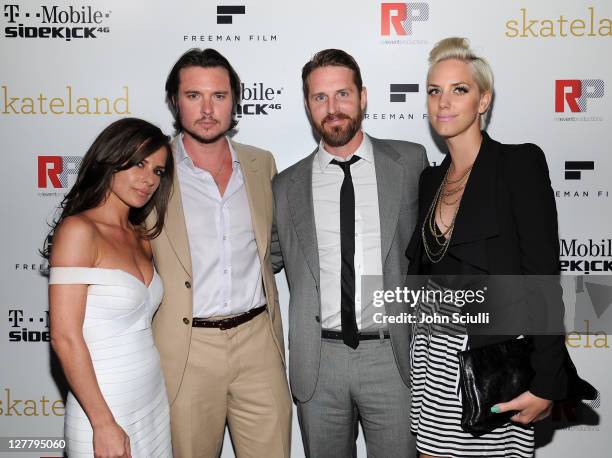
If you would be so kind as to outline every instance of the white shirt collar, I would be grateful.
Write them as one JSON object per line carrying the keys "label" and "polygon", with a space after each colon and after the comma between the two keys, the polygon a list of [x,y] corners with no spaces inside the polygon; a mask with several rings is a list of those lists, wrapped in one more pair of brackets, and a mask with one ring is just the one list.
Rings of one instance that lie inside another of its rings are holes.
{"label": "white shirt collar", "polygon": [[372,164],[374,160],[371,140],[368,135],[364,133],[363,138],[361,143],[355,152],[344,159],[343,159],[328,152],[324,147],[323,140],[320,141],[316,155],[316,159],[318,162],[321,170],[325,170],[330,164],[333,159],[337,160],[341,162],[350,160],[354,156],[356,155],[368,162]]}
{"label": "white shirt collar", "polygon": [[[175,160],[176,164],[184,163],[194,170],[195,166],[191,158],[187,153],[183,143],[184,133],[180,133],[177,140],[177,145],[175,153]],[[232,168],[235,169],[239,166],[240,163],[238,159],[237,154],[229,138],[226,136],[225,138],[227,142],[230,152],[232,159]]]}

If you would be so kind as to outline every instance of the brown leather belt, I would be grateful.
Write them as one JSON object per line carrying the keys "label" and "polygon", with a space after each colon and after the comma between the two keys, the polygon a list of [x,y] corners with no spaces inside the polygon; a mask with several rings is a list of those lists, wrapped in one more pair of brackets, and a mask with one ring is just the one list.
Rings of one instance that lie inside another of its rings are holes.
{"label": "brown leather belt", "polygon": [[[323,329],[321,336],[323,339],[342,340],[343,338],[341,331],[336,331]],[[367,340],[373,340],[380,339],[381,337],[379,332],[366,332],[364,333],[359,333],[358,336],[360,341]],[[391,338],[388,331],[383,331],[383,339]]]}
{"label": "brown leather belt", "polygon": [[213,328],[217,328],[221,330],[225,330],[233,328],[245,323],[251,320],[266,310],[266,304],[241,314],[230,318],[226,318],[218,320],[213,320],[202,318],[193,317],[192,324],[193,327]]}

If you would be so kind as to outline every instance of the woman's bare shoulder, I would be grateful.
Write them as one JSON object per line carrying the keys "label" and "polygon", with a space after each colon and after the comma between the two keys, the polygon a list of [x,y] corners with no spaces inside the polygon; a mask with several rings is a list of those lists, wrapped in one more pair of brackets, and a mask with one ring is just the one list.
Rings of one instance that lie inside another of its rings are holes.
{"label": "woman's bare shoulder", "polygon": [[82,213],[64,218],[54,232],[52,240],[51,251],[51,266],[91,267],[95,265],[96,257],[96,240],[98,237],[98,233],[95,223],[86,215]]}

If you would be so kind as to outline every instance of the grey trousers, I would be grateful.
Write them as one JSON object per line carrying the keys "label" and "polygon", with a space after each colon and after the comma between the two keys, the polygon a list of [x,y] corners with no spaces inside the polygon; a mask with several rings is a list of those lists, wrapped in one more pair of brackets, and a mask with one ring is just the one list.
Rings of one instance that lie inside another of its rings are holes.
{"label": "grey trousers", "polygon": [[340,340],[322,339],[321,358],[317,387],[313,396],[308,402],[297,402],[298,416],[306,458],[348,458],[356,456],[356,442],[358,421],[362,425],[368,458],[412,458],[416,456],[415,439],[410,432],[410,390],[402,380],[395,362],[390,339],[363,340],[355,350],[347,346]]}

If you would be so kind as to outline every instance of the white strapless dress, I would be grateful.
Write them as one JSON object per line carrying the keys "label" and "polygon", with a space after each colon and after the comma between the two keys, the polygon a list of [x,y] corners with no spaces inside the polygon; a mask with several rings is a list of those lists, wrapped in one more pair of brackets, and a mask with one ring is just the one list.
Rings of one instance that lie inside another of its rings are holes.
{"label": "white strapless dress", "polygon": [[[152,317],[159,305],[163,295],[163,283],[155,270],[149,287],[136,277],[122,270],[102,268],[57,267],[50,269],[50,284],[87,284],[88,288],[83,333],[85,341],[89,350],[100,389],[117,422],[129,436],[132,456],[136,458],[172,457],[168,400],[158,352],[154,344],[151,327]],[[92,430],[89,420],[73,394],[69,393],[66,405],[64,432],[69,457],[93,457]]]}

